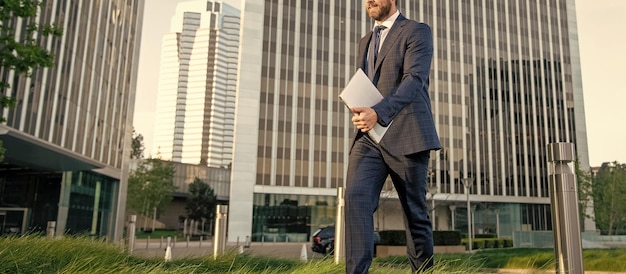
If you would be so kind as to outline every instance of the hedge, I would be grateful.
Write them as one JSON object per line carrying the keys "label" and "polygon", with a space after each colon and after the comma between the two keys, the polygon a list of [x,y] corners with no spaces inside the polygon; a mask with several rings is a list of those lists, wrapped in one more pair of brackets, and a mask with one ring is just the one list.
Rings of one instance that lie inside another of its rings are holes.
{"label": "hedge", "polygon": [[[495,238],[481,238],[479,239],[472,239],[472,249],[495,248],[502,248],[513,247],[513,240],[511,239]],[[462,244],[466,246],[466,250],[469,249],[468,246],[468,240],[469,239],[465,238],[462,240]]]}
{"label": "hedge", "polygon": [[461,245],[461,232],[459,231],[453,230],[455,231],[433,231],[433,237],[434,245],[439,246],[450,246]]}
{"label": "hedge", "polygon": [[495,234],[476,234],[475,233],[474,238],[478,239],[489,238],[497,238],[497,235]]}
{"label": "hedge", "polygon": [[380,244],[378,245],[399,246],[405,246],[406,244],[406,235],[405,230],[385,230],[379,232],[380,238]]}
{"label": "hedge", "polygon": [[[513,243],[512,239],[504,238],[497,238],[493,236],[496,234],[477,234],[476,238],[472,239],[472,249],[495,248],[501,248],[512,247]],[[462,233],[459,231],[433,231],[433,240],[435,246],[444,246],[465,245],[468,250],[468,239],[466,238],[462,239]],[[395,246],[406,246],[406,234],[404,230],[386,230],[379,232],[380,238],[380,245]]]}
{"label": "hedge", "polygon": [[[458,231],[433,231],[433,237],[434,245],[439,246],[448,246],[461,245],[461,233]],[[404,230],[387,230],[379,232],[380,238],[380,245],[398,246],[402,246],[406,245],[406,234]]]}

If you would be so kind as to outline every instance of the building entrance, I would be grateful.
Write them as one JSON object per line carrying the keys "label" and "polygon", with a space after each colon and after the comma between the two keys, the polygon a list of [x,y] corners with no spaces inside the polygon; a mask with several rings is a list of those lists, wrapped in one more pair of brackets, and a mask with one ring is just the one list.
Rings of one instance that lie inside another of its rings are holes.
{"label": "building entrance", "polygon": [[26,208],[8,208],[0,207],[0,235],[8,235],[12,234],[19,235],[24,233],[26,229],[27,221],[29,210]]}

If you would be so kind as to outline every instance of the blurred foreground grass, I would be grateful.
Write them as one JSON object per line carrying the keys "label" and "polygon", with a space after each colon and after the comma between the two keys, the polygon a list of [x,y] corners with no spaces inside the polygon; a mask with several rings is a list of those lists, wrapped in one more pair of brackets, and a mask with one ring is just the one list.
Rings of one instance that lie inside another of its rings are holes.
{"label": "blurred foreground grass", "polygon": [[[162,259],[147,259],[128,255],[121,246],[87,237],[67,237],[54,239],[35,236],[25,236],[23,237],[0,237],[0,273],[173,273],[345,273],[344,264],[334,264],[332,258],[313,260],[305,263],[297,260],[281,259],[240,254],[225,254],[214,260],[212,256],[177,260],[165,263]],[[495,249],[478,251],[472,254],[439,254],[435,257],[436,267],[427,273],[488,273],[498,268],[535,269],[541,271],[554,270],[554,258],[552,249]],[[584,250],[586,271],[626,272],[626,250],[618,249],[605,249]],[[369,273],[410,273],[407,258],[403,257],[376,258]]]}

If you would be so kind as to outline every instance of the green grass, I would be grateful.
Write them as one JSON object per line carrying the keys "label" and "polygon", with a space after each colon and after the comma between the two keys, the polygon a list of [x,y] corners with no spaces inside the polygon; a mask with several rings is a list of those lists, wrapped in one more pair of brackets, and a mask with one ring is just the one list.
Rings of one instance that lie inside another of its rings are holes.
{"label": "green grass", "polygon": [[[287,273],[345,273],[345,264],[334,264],[332,258],[317,259],[304,263],[297,260],[271,258],[232,253],[223,255],[214,260],[212,256],[190,259],[181,259],[166,263],[161,259],[147,259],[128,255],[120,246],[99,240],[94,240],[89,237],[67,237],[54,239],[36,236],[25,236],[23,237],[0,237],[0,273],[174,273],[266,273],[270,274]],[[436,267],[427,273],[485,273],[498,268],[516,268],[546,270],[554,270],[554,258],[552,249],[511,249],[480,250],[472,254],[439,254],[435,256]],[[626,250],[618,249],[584,250],[585,270],[620,272],[626,272]],[[374,274],[399,273],[406,274],[411,273],[406,256],[375,258],[370,273]]]}
{"label": "green grass", "polygon": [[[496,249],[480,251],[475,254],[476,257],[485,261],[484,266],[488,268],[527,268],[551,270],[555,270],[555,261],[553,249],[540,249],[518,248],[516,249],[508,249],[504,252],[500,250]],[[585,270],[590,271],[626,272],[626,250],[622,249],[586,249],[582,251]]]}

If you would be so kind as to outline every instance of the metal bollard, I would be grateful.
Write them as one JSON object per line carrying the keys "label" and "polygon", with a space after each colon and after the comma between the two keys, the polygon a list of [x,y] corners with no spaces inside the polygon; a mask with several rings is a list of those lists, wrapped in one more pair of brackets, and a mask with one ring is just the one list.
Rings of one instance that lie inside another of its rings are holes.
{"label": "metal bollard", "polygon": [[215,228],[214,245],[214,259],[225,250],[226,244],[226,233],[227,221],[228,205],[217,205],[216,216]]}
{"label": "metal bollard", "polygon": [[131,255],[133,253],[135,241],[135,237],[136,215],[131,215],[130,218],[127,231],[128,243],[128,251]]}
{"label": "metal bollard", "polygon": [[47,237],[52,237],[52,239],[55,235],[56,225],[56,221],[48,221],[47,224]]}
{"label": "metal bollard", "polygon": [[187,235],[188,233],[188,221],[186,218],[183,223],[183,235]]}
{"label": "metal bollard", "polygon": [[344,187],[337,187],[337,209],[335,225],[335,235],[334,260],[335,264],[339,264],[340,261],[345,257],[344,238],[344,230],[345,232],[344,223],[344,208],[345,204],[344,197]]}
{"label": "metal bollard", "polygon": [[167,237],[167,244],[166,246],[164,260],[167,262],[171,261],[172,259],[171,239],[171,238],[172,237]]}
{"label": "metal bollard", "polygon": [[549,177],[551,196],[554,239],[555,247],[556,273],[584,273],[583,259],[582,254],[582,246],[579,217],[577,186],[576,178],[571,168],[568,164],[575,160],[574,144],[569,143],[552,143],[547,145],[547,155],[549,171]]}

